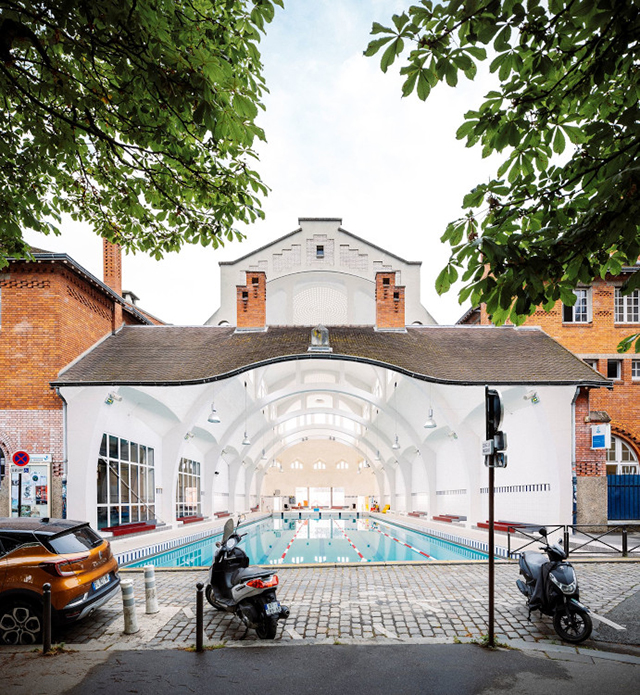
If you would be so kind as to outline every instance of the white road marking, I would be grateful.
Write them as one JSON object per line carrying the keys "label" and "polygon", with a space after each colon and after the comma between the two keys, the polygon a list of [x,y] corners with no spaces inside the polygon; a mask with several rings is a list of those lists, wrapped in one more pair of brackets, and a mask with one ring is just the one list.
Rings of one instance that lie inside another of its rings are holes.
{"label": "white road marking", "polygon": [[393,632],[387,629],[380,623],[373,623],[373,627],[377,632],[381,633],[390,638],[395,639],[399,639],[397,635]]}

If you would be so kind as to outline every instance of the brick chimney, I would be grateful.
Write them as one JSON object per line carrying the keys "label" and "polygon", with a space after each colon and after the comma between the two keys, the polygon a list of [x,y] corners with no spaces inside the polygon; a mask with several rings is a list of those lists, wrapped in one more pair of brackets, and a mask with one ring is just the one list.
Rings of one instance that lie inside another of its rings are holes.
{"label": "brick chimney", "polygon": [[[103,238],[103,280],[106,285],[121,297],[122,295],[122,268],[121,247]],[[123,322],[122,306],[119,302],[114,302],[114,309],[112,330],[116,330]]]}
{"label": "brick chimney", "polygon": [[405,287],[395,285],[396,273],[392,271],[390,272],[376,272],[376,291],[375,295],[376,303],[376,328],[379,330],[405,330]]}
{"label": "brick chimney", "polygon": [[266,327],[266,273],[262,271],[246,271],[246,286],[237,286],[237,320],[236,324],[238,329],[257,329]]}

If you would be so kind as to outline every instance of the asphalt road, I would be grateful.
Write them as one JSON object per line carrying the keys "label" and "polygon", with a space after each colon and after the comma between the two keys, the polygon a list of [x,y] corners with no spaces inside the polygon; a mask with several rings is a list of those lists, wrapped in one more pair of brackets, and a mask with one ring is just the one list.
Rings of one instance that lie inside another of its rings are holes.
{"label": "asphalt road", "polygon": [[516,650],[489,650],[473,644],[326,645],[230,647],[197,653],[181,650],[62,654],[44,659],[31,654],[23,654],[3,672],[3,695],[60,695],[154,695],[192,693],[232,693],[236,695],[280,695],[285,692],[300,695],[374,695],[378,694],[407,695],[495,695],[514,692],[520,695],[591,694],[636,692],[640,678],[640,665],[590,656],[570,650],[545,653],[533,653]]}

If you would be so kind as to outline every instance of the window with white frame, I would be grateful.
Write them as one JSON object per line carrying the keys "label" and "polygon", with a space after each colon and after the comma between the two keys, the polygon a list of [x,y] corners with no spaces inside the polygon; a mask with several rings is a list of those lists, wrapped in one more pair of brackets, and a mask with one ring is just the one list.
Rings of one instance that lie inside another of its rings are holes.
{"label": "window with white frame", "polygon": [[313,464],[313,469],[316,470],[326,470],[327,467],[325,462],[319,460]]}
{"label": "window with white frame", "polygon": [[607,452],[607,474],[620,475],[638,475],[640,472],[637,456],[628,443],[618,437],[612,435],[611,440],[611,445]]}
{"label": "window with white frame", "polygon": [[120,438],[113,435],[103,434],[99,454],[97,469],[97,508],[99,529],[121,525],[126,523],[143,521],[155,519],[155,483],[154,452],[153,448]]}
{"label": "window with white frame", "polygon": [[176,491],[176,517],[179,518],[191,516],[199,516],[201,513],[201,463],[185,458],[181,458],[179,465],[177,486]]}
{"label": "window with white frame", "polygon": [[598,371],[598,359],[584,358],[583,361],[589,366],[596,371]]}
{"label": "window with white frame", "polygon": [[632,378],[635,380],[640,380],[640,360],[632,360],[632,370],[631,368]]}
{"label": "window with white frame", "polygon": [[640,290],[635,290],[629,294],[623,295],[620,288],[615,288],[615,322],[620,323],[640,323]]}
{"label": "window with white frame", "polygon": [[607,362],[607,376],[609,379],[620,380],[622,377],[622,361],[617,359],[608,359]]}
{"label": "window with white frame", "polygon": [[337,463],[336,468],[338,470],[346,470],[349,468],[349,464],[346,461],[342,460]]}
{"label": "window with white frame", "polygon": [[573,306],[563,305],[563,323],[588,323],[591,319],[591,293],[590,288],[578,288],[573,291],[576,296],[576,301]]}
{"label": "window with white frame", "polygon": [[290,464],[291,469],[296,470],[301,470],[303,469],[303,465],[299,460],[295,460]]}

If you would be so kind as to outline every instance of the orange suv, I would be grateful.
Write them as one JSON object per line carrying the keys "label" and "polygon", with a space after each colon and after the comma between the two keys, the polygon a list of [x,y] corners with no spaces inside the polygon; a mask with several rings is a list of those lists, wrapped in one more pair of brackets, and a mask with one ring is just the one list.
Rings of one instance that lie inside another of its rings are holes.
{"label": "orange suv", "polygon": [[112,598],[117,591],[120,581],[117,562],[111,551],[109,543],[98,535],[87,523],[62,519],[34,518],[0,518],[0,644],[31,644],[41,640],[42,625],[43,585],[49,582],[51,589],[52,619],[54,626],[63,625],[83,618]]}

